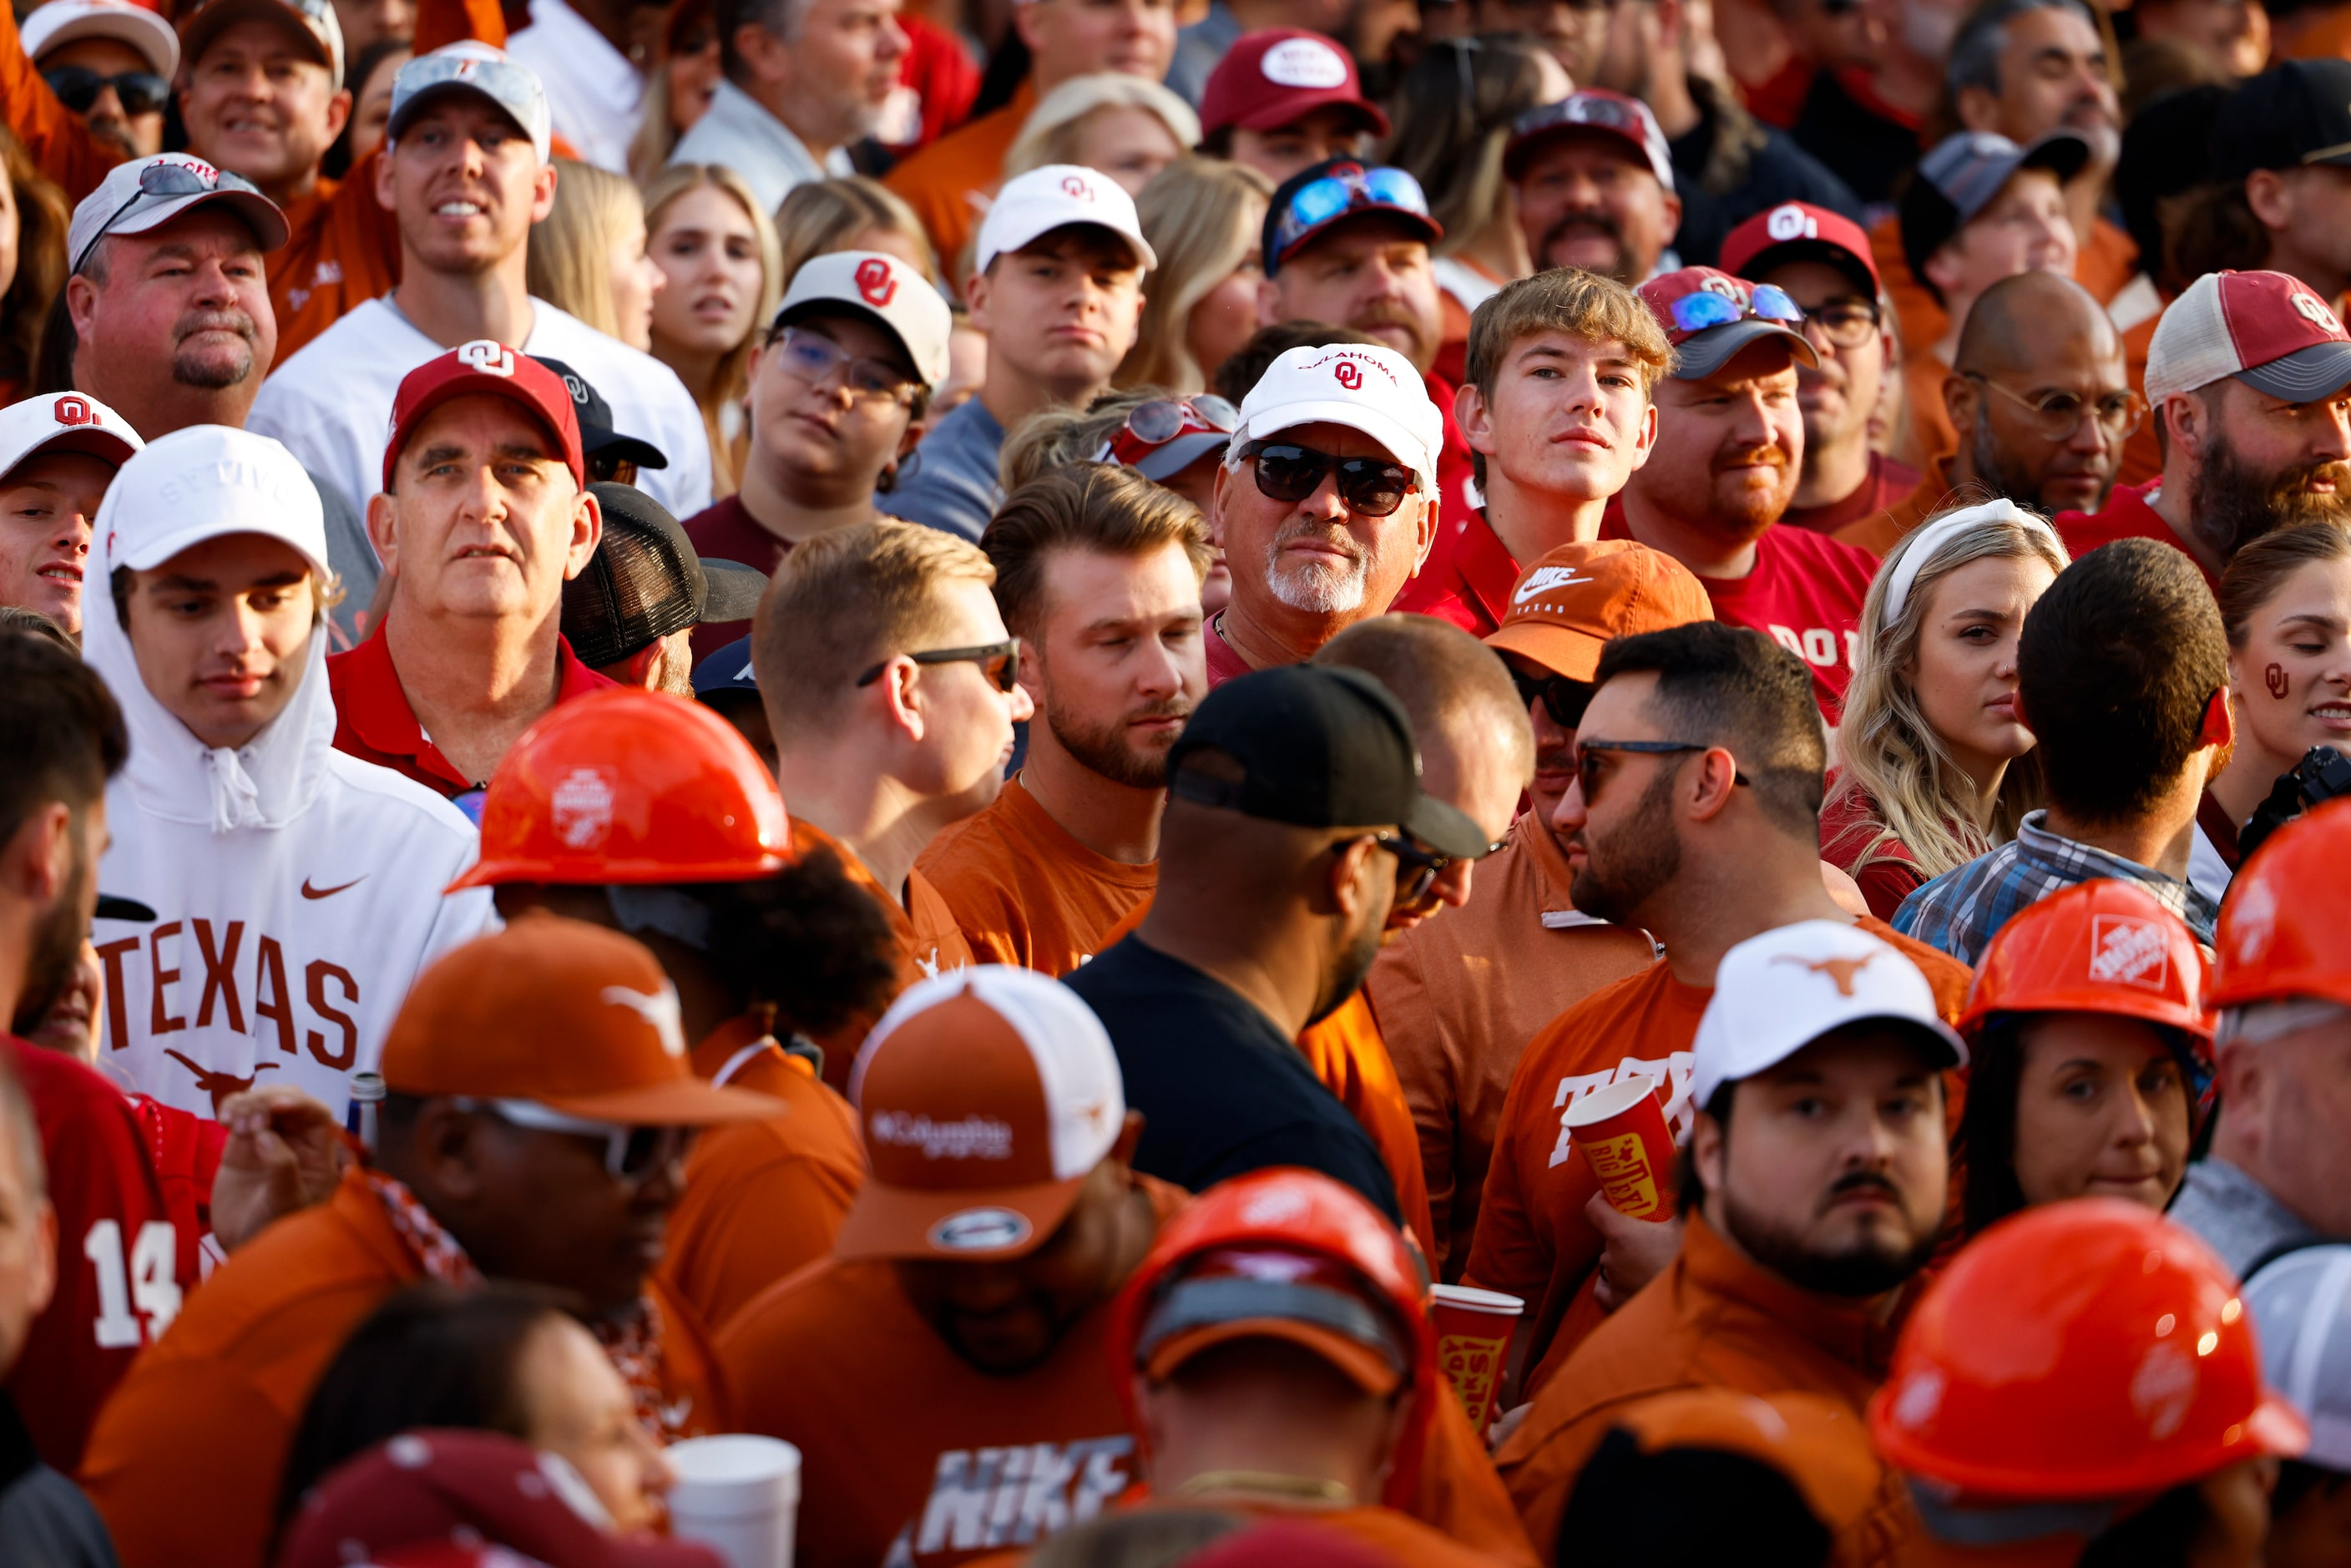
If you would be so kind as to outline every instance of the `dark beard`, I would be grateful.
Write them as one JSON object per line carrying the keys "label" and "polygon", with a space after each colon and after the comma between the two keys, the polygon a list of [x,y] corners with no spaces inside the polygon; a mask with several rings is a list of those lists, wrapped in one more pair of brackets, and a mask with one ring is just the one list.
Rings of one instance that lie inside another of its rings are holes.
{"label": "dark beard", "polygon": [[1539,267],[1546,267],[1557,265],[1548,260],[1552,247],[1573,232],[1580,230],[1596,230],[1605,235],[1616,246],[1616,259],[1604,270],[1604,274],[1629,287],[1637,287],[1642,279],[1627,276],[1631,269],[1631,256],[1624,237],[1622,227],[1612,215],[1601,211],[1589,211],[1567,214],[1552,225],[1545,234],[1541,248],[1536,258]]}
{"label": "dark beard", "polygon": [[[2224,567],[2245,544],[2274,529],[2307,522],[2326,522],[2339,528],[2351,526],[2351,465],[2330,463],[2303,465],[2280,472],[2262,475],[2243,463],[2229,440],[2216,432],[2188,497],[2190,530]],[[2297,486],[2318,476],[2332,476],[2339,488],[2333,494],[2300,494]]]}
{"label": "dark beard", "polygon": [[1181,698],[1173,698],[1128,712],[1111,723],[1089,727],[1058,712],[1048,702],[1044,717],[1054,737],[1081,766],[1118,784],[1135,789],[1163,789],[1166,782],[1166,751],[1149,754],[1138,752],[1126,738],[1126,726],[1135,719],[1153,717],[1188,718],[1192,705]]}
{"label": "dark beard", "polygon": [[[1597,842],[1585,831],[1586,861],[1574,875],[1571,888],[1571,900],[1578,911],[1627,927],[1640,925],[1635,915],[1647,900],[1678,875],[1681,850],[1670,819],[1676,773],[1670,767],[1661,767],[1639,803],[1633,820],[1617,834]],[[1604,872],[1599,864],[1604,854],[1613,862]]]}
{"label": "dark beard", "polygon": [[78,826],[71,830],[77,859],[68,883],[53,907],[45,914],[32,934],[31,950],[27,956],[25,982],[11,1030],[20,1036],[29,1033],[71,982],[88,929],[88,891],[95,869],[81,858]]}
{"label": "dark beard", "polygon": [[2034,479],[2013,465],[1991,432],[1986,412],[1980,404],[1970,448],[1971,464],[1976,481],[1991,489],[1994,495],[2037,511],[2044,509]]}
{"label": "dark beard", "polygon": [[1365,925],[1344,954],[1333,976],[1331,989],[1308,1023],[1310,1028],[1331,1015],[1350,1000],[1364,982],[1380,952],[1385,920]]}
{"label": "dark beard", "polygon": [[[1931,1257],[1938,1237],[1933,1229],[1906,1248],[1867,1241],[1848,1251],[1826,1254],[1808,1250],[1802,1242],[1765,1219],[1742,1211],[1728,1188],[1720,1194],[1725,1228],[1753,1260],[1802,1289],[1840,1298],[1864,1300],[1882,1295],[1912,1277]],[[1899,1197],[1891,1182],[1870,1173],[1845,1176],[1832,1186],[1831,1195],[1865,1184],[1876,1185]]]}

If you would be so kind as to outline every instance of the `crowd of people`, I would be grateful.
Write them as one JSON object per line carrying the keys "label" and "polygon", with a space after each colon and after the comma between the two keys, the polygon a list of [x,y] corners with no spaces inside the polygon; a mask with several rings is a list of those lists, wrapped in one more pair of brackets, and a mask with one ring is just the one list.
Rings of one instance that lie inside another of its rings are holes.
{"label": "crowd of people", "polygon": [[788,1560],[812,1568],[1693,1564],[2351,1566],[2351,7],[2303,0],[45,0],[0,14],[0,1563],[14,1568],[778,1568],[681,1500],[746,1436],[796,1473]]}

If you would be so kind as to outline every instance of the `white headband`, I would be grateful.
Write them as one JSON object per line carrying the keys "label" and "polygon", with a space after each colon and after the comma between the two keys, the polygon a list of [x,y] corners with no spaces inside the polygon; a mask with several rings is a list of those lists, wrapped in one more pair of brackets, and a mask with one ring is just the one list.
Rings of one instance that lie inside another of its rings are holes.
{"label": "white headband", "polygon": [[1945,514],[1902,540],[1902,552],[1890,575],[1884,603],[1883,624],[1889,627],[1900,619],[1914,583],[1928,559],[1954,535],[1991,523],[2011,523],[2039,533],[2056,548],[2061,559],[2065,556],[2061,539],[2047,522],[2003,497]]}

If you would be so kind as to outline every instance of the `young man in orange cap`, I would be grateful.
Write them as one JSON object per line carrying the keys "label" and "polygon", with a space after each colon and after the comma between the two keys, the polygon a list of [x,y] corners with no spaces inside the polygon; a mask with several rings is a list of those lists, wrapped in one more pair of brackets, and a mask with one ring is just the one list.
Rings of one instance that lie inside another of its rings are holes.
{"label": "young man in orange cap", "polygon": [[386,1040],[374,1165],[350,1169],[329,1203],[272,1227],[190,1299],[165,1344],[141,1357],[99,1419],[82,1476],[127,1563],[248,1568],[267,1551],[279,1469],[311,1389],[348,1332],[390,1293],[423,1279],[465,1288],[487,1277],[571,1291],[636,1397],[640,1418],[670,1437],[729,1429],[733,1416],[700,1323],[655,1276],[668,1213],[678,1201],[688,1129],[773,1115],[768,1097],[700,1082],[687,1065],[677,994],[648,951],[624,936],[542,915],[455,950],[418,979]]}
{"label": "young man in orange cap", "polygon": [[[1365,987],[1416,1120],[1436,1239],[1429,1260],[1441,1278],[1457,1281],[1466,1265],[1504,1097],[1521,1051],[1544,1025],[1600,988],[1649,967],[1656,952],[1648,936],[1577,911],[1568,891],[1573,873],[1552,816],[1573,779],[1576,733],[1603,647],[1611,639],[1712,618],[1704,588],[1671,558],[1625,540],[1562,545],[1538,559],[1511,591],[1503,624],[1486,643],[1508,664],[1531,722],[1535,755],[1529,810],[1520,815],[1459,909],[1397,935],[1374,967]],[[1501,954],[1526,955],[1527,961],[1496,965]]]}

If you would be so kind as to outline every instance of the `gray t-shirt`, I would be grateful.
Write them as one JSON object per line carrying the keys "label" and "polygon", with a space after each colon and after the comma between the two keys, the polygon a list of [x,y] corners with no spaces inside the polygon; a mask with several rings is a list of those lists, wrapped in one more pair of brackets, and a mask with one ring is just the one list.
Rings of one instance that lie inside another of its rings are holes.
{"label": "gray t-shirt", "polygon": [[916,446],[913,463],[901,466],[898,483],[889,493],[875,497],[876,508],[889,515],[937,528],[977,543],[1002,498],[998,482],[999,454],[1007,433],[976,395],[945,415]]}
{"label": "gray t-shirt", "polygon": [[2330,1239],[2304,1222],[2257,1180],[2223,1159],[2210,1156],[2190,1166],[2181,1188],[2167,1217],[2199,1235],[2241,1281],[2256,1262],[2281,1249]]}

